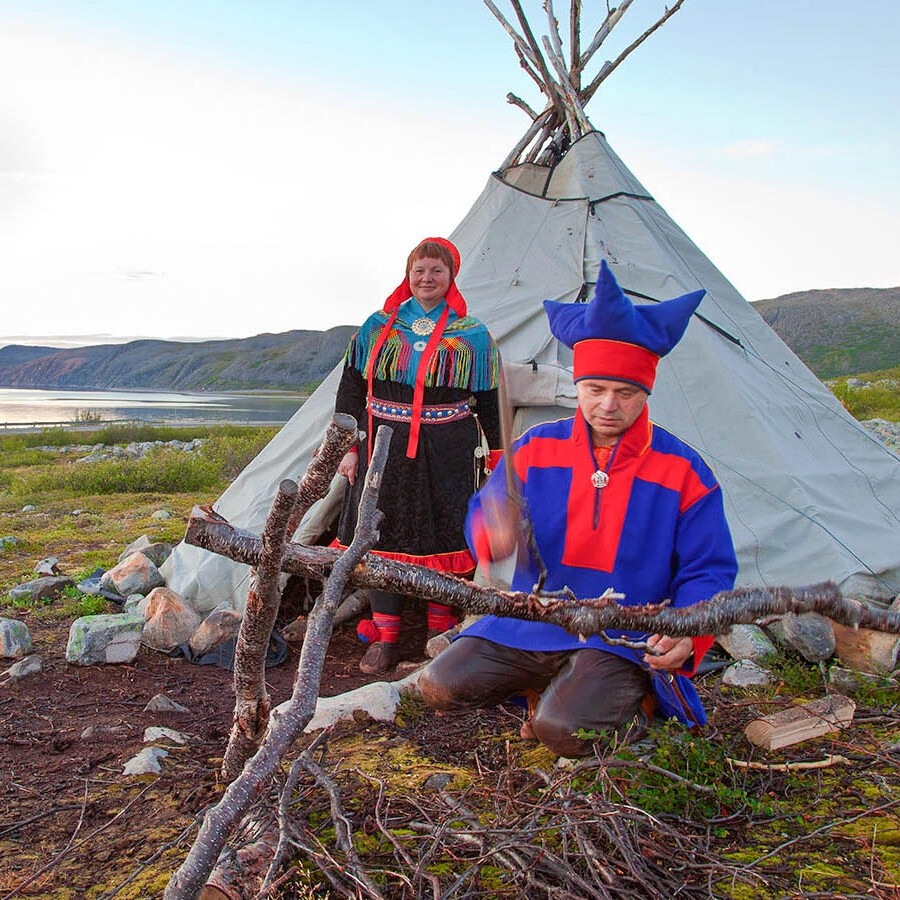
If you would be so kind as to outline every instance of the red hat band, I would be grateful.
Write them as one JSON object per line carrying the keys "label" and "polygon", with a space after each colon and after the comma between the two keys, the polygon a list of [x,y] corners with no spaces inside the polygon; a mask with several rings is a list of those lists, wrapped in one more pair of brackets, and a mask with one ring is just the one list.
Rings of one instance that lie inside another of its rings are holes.
{"label": "red hat band", "polygon": [[598,338],[579,341],[574,345],[574,382],[585,379],[606,379],[624,381],[634,384],[650,393],[654,384],[657,365],[660,357],[643,347],[634,344],[618,341]]}

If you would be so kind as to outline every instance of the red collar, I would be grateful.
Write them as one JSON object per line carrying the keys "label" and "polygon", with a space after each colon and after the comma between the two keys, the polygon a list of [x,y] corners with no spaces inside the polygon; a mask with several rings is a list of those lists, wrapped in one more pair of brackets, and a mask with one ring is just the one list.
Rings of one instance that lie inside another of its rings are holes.
{"label": "red collar", "polygon": [[[649,419],[649,412],[646,404],[638,418],[620,437],[614,449],[616,462],[620,462],[626,458],[642,456],[649,448],[652,436],[652,424]],[[572,433],[572,440],[575,445],[591,445],[590,432],[590,428],[579,407],[576,412]]]}

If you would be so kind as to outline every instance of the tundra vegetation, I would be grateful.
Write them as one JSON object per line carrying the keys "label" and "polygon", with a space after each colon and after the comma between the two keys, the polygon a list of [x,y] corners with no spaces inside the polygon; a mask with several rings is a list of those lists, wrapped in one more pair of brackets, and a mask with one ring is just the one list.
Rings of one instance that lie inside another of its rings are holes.
{"label": "tundra vegetation", "polygon": [[[715,897],[846,896],[895,897],[900,889],[900,692],[895,678],[863,683],[852,695],[858,706],[851,728],[765,756],[746,741],[741,730],[747,722],[799,700],[820,698],[828,690],[825,671],[785,652],[774,664],[775,683],[749,689],[727,688],[715,672],[698,681],[712,722],[699,734],[658,722],[638,744],[614,747],[564,768],[542,747],[518,738],[521,715],[513,708],[442,717],[423,708],[413,695],[405,697],[392,724],[363,719],[339,726],[316,743],[305,735],[277,778],[276,790],[293,776],[295,784],[281,829],[288,865],[270,897],[324,897],[353,892],[345,873],[362,871],[383,896],[547,896],[561,890],[597,897]],[[56,555],[76,581],[98,566],[111,567],[126,543],[146,531],[159,540],[178,541],[192,506],[212,501],[271,437],[274,429],[114,427],[92,431],[60,431],[0,438],[0,535],[16,535],[18,544],[0,551],[0,590],[32,577],[36,560]],[[0,852],[7,861],[0,879],[3,896],[112,898],[159,896],[186,851],[203,808],[222,793],[217,777],[230,719],[226,703],[218,733],[219,753],[173,753],[168,777],[131,786],[114,764],[91,772],[91,802],[85,807],[79,794],[57,796],[58,807],[71,806],[69,833],[21,823],[13,806],[0,818]],[[77,463],[65,445],[207,438],[199,458],[161,448],[143,460]],[[17,606],[3,599],[0,615],[61,626],[80,615],[114,611],[105,601],[70,588],[57,600]],[[251,847],[261,834],[280,834],[267,803],[233,840]],[[319,761],[319,775],[290,771],[294,757],[307,750]],[[351,827],[352,854],[335,829],[335,800]],[[70,840],[93,811],[107,828]],[[57,858],[51,872],[20,889],[29,874]],[[142,798],[153,795],[155,815],[134,815]],[[142,649],[134,668],[151,665],[152,653]],[[132,848],[126,855],[99,853],[108,845]],[[174,514],[168,521],[151,518],[161,508]]]}

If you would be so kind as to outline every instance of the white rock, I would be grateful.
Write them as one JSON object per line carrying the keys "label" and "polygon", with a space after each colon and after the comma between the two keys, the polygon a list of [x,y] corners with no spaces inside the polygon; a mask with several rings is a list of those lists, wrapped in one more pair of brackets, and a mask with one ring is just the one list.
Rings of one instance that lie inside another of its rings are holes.
{"label": "white rock", "polygon": [[58,575],[57,568],[59,561],[57,557],[48,557],[39,561],[35,566],[33,571],[38,574],[49,576]]}
{"label": "white rock", "polygon": [[[393,721],[400,701],[400,693],[395,683],[381,682],[369,683],[357,689],[334,697],[318,699],[314,715],[304,730],[309,732],[324,728],[337,722],[352,720],[354,712],[363,711],[374,719],[381,721]],[[273,716],[286,705],[283,704],[273,710]]]}
{"label": "white rock", "polygon": [[41,657],[37,654],[33,654],[25,657],[13,665],[3,673],[6,678],[5,684],[13,684],[29,676],[42,673],[43,669],[43,662]]}
{"label": "white rock", "polygon": [[722,678],[723,684],[735,687],[746,687],[770,684],[774,681],[770,673],[749,659],[740,659],[727,668]]}
{"label": "white rock", "polygon": [[36,506],[30,504],[22,507],[21,512],[25,513],[29,512],[34,511],[36,510]]}
{"label": "white rock", "polygon": [[161,509],[154,512],[150,517],[156,520],[167,520],[173,517],[167,510]]}
{"label": "white rock", "polygon": [[150,726],[145,729],[143,743],[151,743],[159,741],[169,741],[178,745],[185,745],[188,741],[187,735],[175,730],[160,726]]}
{"label": "white rock", "polygon": [[168,751],[158,747],[148,747],[143,749],[135,756],[124,765],[124,775],[133,776],[149,774],[158,774],[161,772],[160,761],[168,756]]}
{"label": "white rock", "polygon": [[173,700],[163,693],[158,693],[150,700],[144,708],[144,712],[161,712],[186,713],[190,710]]}

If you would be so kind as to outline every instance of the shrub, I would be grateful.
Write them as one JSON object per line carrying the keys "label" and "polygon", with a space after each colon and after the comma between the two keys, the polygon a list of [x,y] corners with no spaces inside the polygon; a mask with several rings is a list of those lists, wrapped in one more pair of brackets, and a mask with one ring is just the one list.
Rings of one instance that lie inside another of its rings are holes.
{"label": "shrub", "polygon": [[13,494],[22,497],[51,492],[63,492],[75,496],[120,493],[180,493],[206,490],[224,486],[224,480],[216,464],[204,457],[190,456],[180,452],[161,448],[138,460],[112,460],[81,464],[74,462],[35,472],[26,472],[9,485]]}
{"label": "shrub", "polygon": [[259,429],[244,430],[232,435],[219,435],[211,437],[202,448],[202,457],[214,465],[223,478],[233,480],[258,454],[271,440],[277,432],[279,428],[263,428]]}

